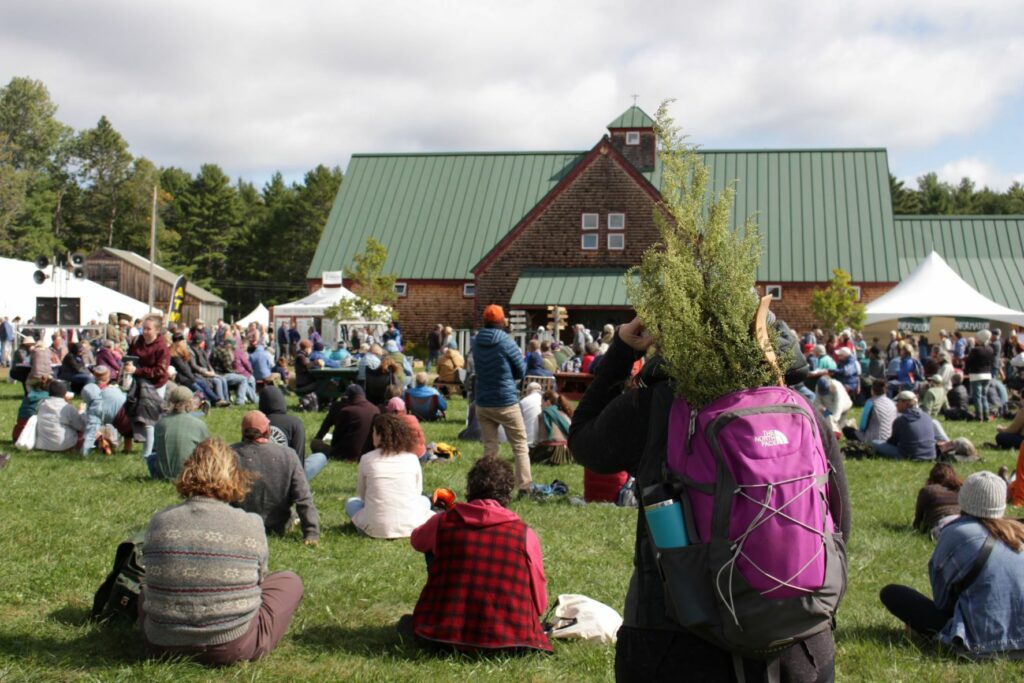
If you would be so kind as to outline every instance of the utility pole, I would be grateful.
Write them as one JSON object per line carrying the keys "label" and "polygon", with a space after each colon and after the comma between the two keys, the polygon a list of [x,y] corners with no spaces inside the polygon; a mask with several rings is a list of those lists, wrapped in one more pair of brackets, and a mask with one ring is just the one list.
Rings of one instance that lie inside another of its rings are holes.
{"label": "utility pole", "polygon": [[149,261],[148,305],[151,313],[154,309],[154,269],[156,245],[156,220],[157,198],[157,185],[154,184],[151,213],[151,232]]}

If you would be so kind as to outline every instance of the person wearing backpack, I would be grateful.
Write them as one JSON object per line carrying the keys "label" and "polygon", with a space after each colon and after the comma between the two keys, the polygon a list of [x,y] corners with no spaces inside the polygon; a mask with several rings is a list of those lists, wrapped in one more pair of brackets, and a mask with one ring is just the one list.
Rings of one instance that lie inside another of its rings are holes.
{"label": "person wearing backpack", "polygon": [[[653,339],[639,318],[620,326],[591,384],[576,409],[568,443],[578,462],[600,474],[626,470],[635,475],[639,492],[665,480],[668,444],[685,439],[669,432],[666,403],[672,401],[671,387],[661,358],[656,354],[645,364],[635,390],[622,391],[634,362],[650,348]],[[618,633],[615,668],[617,681],[645,681],[676,680],[683,674],[694,680],[763,679],[771,667],[763,660],[737,657],[731,651],[712,644],[673,620],[642,505],[638,515],[634,557],[634,571],[626,598],[623,626]],[[834,679],[834,644],[831,629],[826,626],[810,637],[781,651],[776,660],[783,680],[826,681]],[[827,480],[827,507],[843,540],[848,539],[850,530],[849,499],[841,453],[831,429],[816,415],[816,432],[830,468]],[[787,386],[802,382],[807,374],[806,358],[793,352],[785,376]],[[776,322],[783,354],[794,350],[797,339],[782,322]],[[694,601],[711,601],[712,595],[693,594]],[[803,414],[810,415],[809,405]]]}
{"label": "person wearing backpack", "polygon": [[968,476],[959,492],[960,517],[943,528],[928,566],[933,600],[906,586],[888,585],[880,591],[880,600],[889,611],[912,630],[954,648],[957,653],[970,658],[982,658],[1012,653],[1015,658],[1024,654],[1024,556],[1024,527],[1018,521],[1004,518],[1007,488],[1005,481],[993,472],[981,471]]}

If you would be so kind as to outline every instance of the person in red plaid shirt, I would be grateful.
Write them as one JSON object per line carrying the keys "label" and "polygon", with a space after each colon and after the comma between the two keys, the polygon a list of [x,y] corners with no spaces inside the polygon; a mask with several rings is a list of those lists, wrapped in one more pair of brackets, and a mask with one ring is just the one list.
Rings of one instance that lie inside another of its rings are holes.
{"label": "person in red plaid shirt", "polygon": [[[483,457],[473,466],[467,477],[467,501],[435,516],[412,532],[412,548],[427,554],[428,578],[411,618],[411,630],[415,637],[432,645],[468,652],[500,651],[504,652],[552,651],[539,619],[547,607],[546,582],[540,543],[535,533],[513,512],[504,507],[509,503],[514,486],[513,470],[508,463],[493,457]],[[403,632],[409,628],[409,620],[405,616],[398,626]]]}

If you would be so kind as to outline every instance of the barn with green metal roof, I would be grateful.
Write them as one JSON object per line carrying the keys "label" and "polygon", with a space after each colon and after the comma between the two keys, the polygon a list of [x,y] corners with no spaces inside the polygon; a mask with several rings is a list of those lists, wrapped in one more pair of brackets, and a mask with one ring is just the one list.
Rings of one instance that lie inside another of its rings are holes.
{"label": "barn with green metal roof", "polygon": [[[493,303],[526,311],[531,324],[543,322],[548,305],[567,306],[571,320],[593,327],[621,319],[630,312],[620,277],[658,239],[653,220],[661,179],[652,119],[638,107],[631,107],[608,125],[608,131],[591,149],[579,151],[353,155],[307,276],[314,288],[324,271],[346,270],[372,235],[389,250],[385,271],[398,277],[400,297],[397,310],[407,334],[417,339],[436,322],[474,327],[485,304]],[[1012,283],[1021,284],[1021,271],[1010,267],[1021,251],[1020,219],[894,218],[885,149],[754,149],[750,150],[698,150],[710,170],[713,189],[735,186],[732,220],[737,227],[753,214],[763,235],[764,247],[757,277],[760,286],[776,296],[775,310],[800,328],[810,325],[809,294],[828,280],[835,266],[848,271],[866,301],[884,293],[912,268],[925,244],[934,245],[957,271],[994,300],[1018,308],[1019,286],[986,285],[987,262],[1001,252],[1000,272],[1015,273]]]}

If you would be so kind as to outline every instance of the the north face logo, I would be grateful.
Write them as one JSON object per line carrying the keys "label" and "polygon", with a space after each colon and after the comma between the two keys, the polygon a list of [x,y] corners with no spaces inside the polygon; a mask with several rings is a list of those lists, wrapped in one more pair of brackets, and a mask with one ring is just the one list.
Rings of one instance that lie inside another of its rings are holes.
{"label": "the north face logo", "polygon": [[766,430],[759,436],[754,437],[754,441],[761,446],[766,447],[785,445],[789,444],[787,437],[781,432],[777,430]]}

